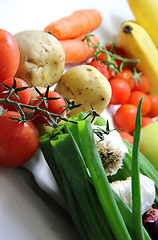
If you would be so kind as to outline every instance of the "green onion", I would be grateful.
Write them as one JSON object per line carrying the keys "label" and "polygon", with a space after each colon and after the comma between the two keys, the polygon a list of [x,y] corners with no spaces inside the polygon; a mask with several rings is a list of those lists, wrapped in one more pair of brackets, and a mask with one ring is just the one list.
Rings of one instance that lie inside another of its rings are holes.
{"label": "green onion", "polygon": [[[83,239],[87,240],[90,239],[105,239],[106,235],[108,240],[112,240],[113,236],[106,225],[100,206],[98,204],[98,199],[94,197],[94,191],[86,176],[84,171],[82,171],[82,166],[80,162],[79,158],[82,157],[73,144],[72,138],[67,134],[63,134],[50,141],[51,145],[49,152],[51,157],[46,159],[56,179],[59,184],[59,187],[67,203],[74,222],[77,228]],[[43,144],[44,142],[43,140],[40,145],[45,148]],[[48,144],[45,145],[48,147]],[[47,147],[46,153],[48,149]]]}
{"label": "green onion", "polygon": [[133,148],[132,157],[132,213],[133,233],[133,239],[136,240],[143,240],[144,238],[143,230],[142,225],[141,203],[141,194],[139,176],[139,152],[140,140],[141,120],[141,113],[140,108],[141,110],[142,98],[139,104],[137,112],[135,127],[134,134]]}
{"label": "green onion", "polygon": [[83,239],[89,240],[96,239],[117,239],[131,239],[115,200],[114,196],[103,168],[94,142],[93,131],[89,120],[82,121],[79,121],[78,124],[66,124],[63,128],[63,134],[56,135],[52,138],[53,134],[49,134],[46,136],[41,138],[40,141],[41,148],[48,163],[57,181],[59,187],[67,203],[74,222]]}
{"label": "green onion", "polygon": [[85,162],[90,173],[92,181],[99,199],[108,223],[109,227],[113,233],[115,237],[115,239],[130,239],[130,236],[127,230],[124,222],[121,215],[114,198],[111,187],[110,186],[103,167],[95,144],[94,139],[92,128],[90,123],[87,119],[86,121],[87,122],[83,121],[78,122],[78,127],[80,135],[80,142],[81,150],[84,156]]}
{"label": "green onion", "polygon": [[139,104],[136,122],[133,148],[132,183],[132,188],[133,210],[132,212],[112,190],[110,186],[109,181],[106,175],[100,159],[94,139],[93,131],[91,123],[89,119],[82,120],[81,114],[79,115],[76,124],[63,122],[64,124],[44,135],[40,137],[40,146],[46,160],[56,180],[60,190],[65,200],[74,223],[83,240],[102,240],[139,239],[150,240],[149,236],[142,226],[141,217],[141,204],[140,197],[139,174],[139,165],[138,161],[139,151],[140,129],[140,106]]}

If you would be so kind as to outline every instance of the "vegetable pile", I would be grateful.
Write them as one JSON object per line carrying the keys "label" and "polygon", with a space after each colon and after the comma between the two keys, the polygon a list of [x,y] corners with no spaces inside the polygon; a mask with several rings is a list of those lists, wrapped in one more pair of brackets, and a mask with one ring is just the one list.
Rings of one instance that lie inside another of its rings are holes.
{"label": "vegetable pile", "polygon": [[[132,63],[132,60],[128,59],[123,50],[123,49],[113,43],[103,46],[98,55],[98,48],[94,54],[93,59],[89,62],[87,64],[95,67],[109,80],[112,91],[112,96],[110,101],[109,108],[113,115],[113,119],[117,127],[122,131],[132,135],[134,130],[137,107],[141,98],[143,98],[142,106],[141,110],[142,118],[142,127],[143,127],[150,123],[154,122],[154,118],[158,116],[158,96],[150,94],[149,90],[150,86],[150,82],[144,73],[138,71],[136,67],[138,62],[135,60],[136,66],[132,67],[125,65],[129,62]],[[115,62],[112,63],[113,60],[107,60],[106,53],[108,57],[113,56]],[[101,44],[95,44],[96,47]],[[121,59],[118,63],[117,59]],[[129,118],[131,120],[129,123]],[[109,64],[113,64],[112,66]]]}
{"label": "vegetable pile", "polygon": [[[102,17],[99,11],[95,9],[82,9],[47,25],[43,31],[33,30],[19,32],[13,36],[5,30],[0,29],[0,59],[4,58],[0,63],[0,167],[18,168],[32,179],[31,185],[50,207],[55,206],[56,213],[63,217],[65,213],[64,209],[42,189],[38,185],[32,173],[23,166],[34,154],[39,146],[66,202],[68,210],[66,217],[73,222],[82,239],[88,240],[121,239],[154,239],[153,233],[146,226],[149,212],[156,212],[158,205],[158,182],[157,143],[158,137],[154,134],[157,130],[158,102],[158,92],[153,91],[153,82],[141,65],[143,60],[135,54],[130,54],[132,47],[138,47],[135,42],[131,42],[129,53],[126,47],[126,40],[132,41],[128,35],[130,30],[126,27],[131,25],[138,43],[141,32],[134,32],[140,27],[129,21],[125,24],[118,34],[119,42],[118,46],[114,42],[106,43],[100,43],[99,39],[91,32],[99,27],[102,21]],[[108,119],[101,117],[105,109],[110,112],[113,118],[115,129],[111,129]],[[152,133],[152,147],[148,142],[148,136]],[[149,63],[149,56],[141,47],[142,55],[147,57]],[[155,51],[151,42],[147,37],[153,53]],[[155,69],[150,68],[154,72],[152,76],[156,76]],[[70,66],[67,71],[64,67]]]}

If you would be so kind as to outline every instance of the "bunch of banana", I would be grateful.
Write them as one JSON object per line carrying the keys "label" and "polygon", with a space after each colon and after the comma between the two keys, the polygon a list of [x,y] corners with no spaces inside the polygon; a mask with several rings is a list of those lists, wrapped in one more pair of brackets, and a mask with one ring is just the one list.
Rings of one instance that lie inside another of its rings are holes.
{"label": "bunch of banana", "polygon": [[145,29],[148,33],[154,42],[157,47],[158,47],[158,0],[127,0],[127,1],[132,12],[136,19],[137,23]]}
{"label": "bunch of banana", "polygon": [[[118,41],[119,45],[125,52],[128,57],[132,59],[139,59],[139,64],[138,62],[137,68],[147,76],[149,80],[150,84],[150,88],[149,90],[150,94],[157,95],[158,97],[158,50],[156,46],[150,36],[144,28],[136,23],[132,21],[129,21],[122,24],[121,27],[120,31],[118,35]],[[148,0],[143,0],[146,1]]]}

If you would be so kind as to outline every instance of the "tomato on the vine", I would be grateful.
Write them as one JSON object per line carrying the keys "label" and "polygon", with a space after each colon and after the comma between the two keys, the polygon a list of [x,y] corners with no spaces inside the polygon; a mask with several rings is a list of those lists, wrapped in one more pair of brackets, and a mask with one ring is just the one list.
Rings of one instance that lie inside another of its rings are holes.
{"label": "tomato on the vine", "polygon": [[[105,48],[110,52],[119,56],[124,57],[125,57],[125,53],[124,53],[123,49],[118,46],[112,46],[112,44],[108,44],[104,46],[106,47]],[[103,52],[99,55],[98,60],[100,61],[104,61],[106,58],[106,54]],[[115,61],[116,65],[120,66],[121,61],[117,59]]]}
{"label": "tomato on the vine", "polygon": [[137,111],[137,107],[133,105],[129,104],[123,104],[125,105],[121,105],[117,110],[113,117],[114,121],[114,122],[119,129],[120,127],[120,130],[124,131],[131,132],[133,131],[135,127],[135,123]]}
{"label": "tomato on the vine", "polygon": [[129,84],[122,78],[123,79],[115,77],[114,78],[110,80],[110,83],[112,91],[112,95],[110,103],[111,104],[117,105],[118,104],[123,104],[127,101],[129,97],[131,92]]}
{"label": "tomato on the vine", "polygon": [[91,62],[87,63],[87,65],[90,65],[94,67],[99,71],[109,80],[110,76],[110,72],[109,71],[106,67],[104,63],[101,63],[93,59]]}
{"label": "tomato on the vine", "polygon": [[6,30],[0,29],[0,82],[1,82],[8,78],[14,77],[18,69],[20,60],[20,53],[18,45],[14,37],[8,32]]}
{"label": "tomato on the vine", "polygon": [[[39,94],[36,98],[32,103],[33,106],[37,105],[38,103],[39,105],[37,106],[42,109],[46,110],[50,112],[59,115],[60,113],[62,117],[63,116],[65,115],[65,112],[62,113],[63,109],[64,111],[65,102],[64,98],[58,93],[50,90],[48,93],[48,98],[58,98],[56,99],[50,99],[46,102],[48,102],[48,104],[47,108],[44,101],[40,103],[40,105],[39,102],[41,98],[41,97]],[[46,124],[48,123],[47,118],[49,121],[49,116],[44,114],[37,111],[36,110],[33,116],[35,117],[35,120],[41,124]],[[45,92],[41,94],[44,96],[47,93]],[[55,119],[56,119],[56,117],[52,117]]]}
{"label": "tomato on the vine", "polygon": [[[30,100],[31,96],[30,88],[29,87],[27,83],[23,80],[19,78],[11,78],[4,80],[2,84],[4,84],[9,87],[12,88],[14,84],[16,84],[15,91],[17,91],[17,94],[16,92],[10,95],[9,99],[11,100],[25,104],[28,104]],[[9,89],[0,84],[0,98],[5,98],[9,95],[8,94]],[[2,103],[3,107],[6,109],[11,110],[15,110],[15,106],[10,104]],[[18,89],[20,90],[22,88],[27,88],[21,91],[18,91]]]}
{"label": "tomato on the vine", "polygon": [[20,116],[18,112],[12,111],[8,111],[1,115],[0,118],[0,166],[4,167],[11,168],[17,167],[22,165],[31,159],[38,147],[39,141],[39,136],[38,131],[35,125],[31,121],[23,122],[18,122],[14,120],[10,119],[11,118],[20,118]]}
{"label": "tomato on the vine", "polygon": [[130,69],[126,68],[123,68],[122,71],[121,71],[117,74],[115,74],[115,77],[119,78],[123,79],[122,78],[126,81],[127,81],[127,82],[129,85],[131,90],[134,89],[135,85],[135,80],[131,77],[133,77],[133,73]]}
{"label": "tomato on the vine", "polygon": [[151,105],[150,98],[149,100],[148,95],[140,91],[132,91],[129,98],[128,99],[127,103],[132,104],[138,107],[139,101],[140,103],[141,98],[143,98],[142,103],[141,109],[142,115],[144,115],[148,113],[150,111]]}
{"label": "tomato on the vine", "polygon": [[[105,45],[105,47],[106,48],[109,53],[110,51],[109,55],[111,53],[122,57],[124,56],[124,52],[123,51],[120,47],[116,46],[113,46],[112,44],[109,44]],[[106,53],[102,52],[101,52],[98,57],[98,61],[102,61],[100,62],[105,64],[105,66],[107,66],[107,63],[105,61],[107,58]],[[107,67],[109,74],[109,78],[112,78],[115,74],[115,68],[113,72],[113,69],[111,67],[114,67],[112,66],[110,67],[110,65],[108,69]],[[111,65],[115,64],[114,65],[116,66],[116,70],[120,65],[121,61],[117,59],[115,59]]]}
{"label": "tomato on the vine", "polygon": [[145,74],[141,74],[140,76],[140,80],[136,82],[134,87],[133,90],[136,91],[140,91],[146,93],[149,91],[149,85],[150,87],[149,81],[146,75]]}

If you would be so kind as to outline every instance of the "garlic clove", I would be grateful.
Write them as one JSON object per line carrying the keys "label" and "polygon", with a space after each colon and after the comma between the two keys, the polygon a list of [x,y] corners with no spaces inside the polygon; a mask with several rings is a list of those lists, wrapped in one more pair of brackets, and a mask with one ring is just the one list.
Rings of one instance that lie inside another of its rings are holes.
{"label": "garlic clove", "polygon": [[[119,133],[115,130],[111,131],[110,130],[109,134],[104,134],[104,139],[100,141],[100,138],[94,132],[94,138],[101,160],[107,176],[116,174],[118,170],[118,169],[122,167],[123,163],[122,161],[128,151],[127,147],[125,146]],[[93,126],[93,129],[101,130],[106,131],[106,126],[104,127],[103,125],[102,127],[98,126]]]}
{"label": "garlic clove", "polygon": [[[155,186],[153,181],[149,178],[141,174],[140,175],[140,180],[141,198],[141,209],[142,215],[147,211],[148,211],[153,204],[155,199]],[[125,180],[123,181],[117,181],[110,183],[110,184],[112,188],[115,192],[124,202],[131,210],[132,208],[132,198],[131,181],[131,177],[129,177]]]}

